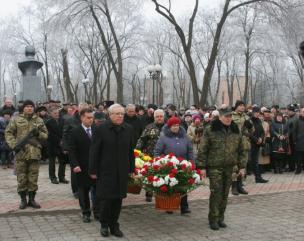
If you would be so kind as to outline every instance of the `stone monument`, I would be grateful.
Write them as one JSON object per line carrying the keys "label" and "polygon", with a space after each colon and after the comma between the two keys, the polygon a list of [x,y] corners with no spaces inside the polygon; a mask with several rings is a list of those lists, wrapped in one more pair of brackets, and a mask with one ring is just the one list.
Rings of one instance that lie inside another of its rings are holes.
{"label": "stone monument", "polygon": [[31,46],[27,46],[25,49],[25,59],[17,64],[22,73],[22,80],[20,94],[19,99],[24,100],[29,99],[35,102],[40,101],[42,98],[41,77],[37,76],[37,71],[42,68],[43,64],[35,59],[35,48]]}

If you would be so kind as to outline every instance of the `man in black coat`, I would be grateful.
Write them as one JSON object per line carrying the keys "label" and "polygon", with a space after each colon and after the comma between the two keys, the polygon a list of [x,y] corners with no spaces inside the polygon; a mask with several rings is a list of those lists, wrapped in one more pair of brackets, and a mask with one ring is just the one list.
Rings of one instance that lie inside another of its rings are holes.
{"label": "man in black coat", "polygon": [[[62,146],[63,150],[66,155],[68,155],[70,147],[71,133],[71,131],[81,125],[81,122],[79,112],[83,109],[88,108],[88,104],[84,103],[81,103],[75,113],[74,116],[70,117],[65,121],[63,129]],[[73,194],[75,198],[78,198],[78,191],[77,186],[75,173],[71,171],[71,186]]]}
{"label": "man in black coat", "polygon": [[90,222],[91,211],[90,208],[90,200],[89,195],[90,189],[93,184],[93,181],[90,177],[88,172],[89,164],[89,154],[92,136],[92,126],[94,119],[92,110],[88,109],[82,109],[80,113],[81,125],[75,128],[71,132],[71,136],[69,153],[71,169],[76,175],[79,197],[79,203],[82,211],[83,217],[83,222],[87,223]]}
{"label": "man in black coat", "polygon": [[252,110],[252,115],[251,120],[253,124],[254,128],[254,132],[253,133],[250,137],[251,142],[250,159],[252,166],[252,170],[254,171],[255,179],[256,183],[266,183],[269,181],[262,178],[261,172],[259,168],[259,150],[262,145],[264,138],[265,134],[262,123],[259,117],[260,109],[259,107],[255,106]]}
{"label": "man in black coat", "polygon": [[139,138],[140,137],[143,130],[141,121],[140,120],[138,116],[137,118],[136,111],[136,106],[132,104],[128,104],[126,108],[126,113],[124,118],[124,122],[128,124],[133,127],[134,133],[134,144],[136,145],[137,142]]}
{"label": "man in black coat", "polygon": [[93,135],[92,143],[90,153],[90,165],[89,172],[92,178],[97,180],[97,197],[100,201],[100,209],[101,235],[105,237],[109,236],[109,228],[112,235],[122,238],[123,234],[119,228],[119,224],[118,221],[122,204],[122,199],[125,198],[127,193],[128,179],[129,174],[133,173],[135,165],[133,152],[134,142],[133,138],[134,134],[133,128],[124,123],[124,108],[118,104],[114,104],[108,109],[109,113],[109,119],[103,124],[97,127]]}
{"label": "man in black coat", "polygon": [[[59,116],[59,109],[55,107],[52,107],[49,111],[50,117],[45,123],[49,133],[47,143],[47,147],[49,159],[49,177],[52,183],[55,184],[63,183],[65,184],[69,183],[65,178],[65,171],[66,163],[64,155],[61,148],[62,137],[63,121]],[[55,172],[55,166],[56,158],[58,159],[59,165],[58,173],[59,183],[58,181]]]}
{"label": "man in black coat", "polygon": [[300,109],[299,118],[295,121],[293,131],[293,140],[290,141],[293,142],[295,148],[296,154],[296,170],[295,174],[300,174],[302,170],[304,163],[304,108],[302,108]]}

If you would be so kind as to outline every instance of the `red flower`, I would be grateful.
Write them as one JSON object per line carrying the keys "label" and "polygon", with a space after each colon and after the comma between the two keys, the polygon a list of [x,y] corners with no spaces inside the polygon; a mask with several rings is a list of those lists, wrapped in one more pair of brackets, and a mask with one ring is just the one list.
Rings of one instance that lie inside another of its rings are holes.
{"label": "red flower", "polygon": [[153,168],[156,172],[160,167],[161,166],[155,165],[154,164]]}
{"label": "red flower", "polygon": [[198,175],[201,175],[201,169],[197,169],[196,172]]}
{"label": "red flower", "polygon": [[182,170],[184,170],[188,167],[187,166],[186,164],[182,164],[181,167]]}
{"label": "red flower", "polygon": [[174,165],[173,162],[169,162],[168,161],[167,166],[172,167]]}
{"label": "red flower", "polygon": [[194,163],[191,163],[191,170],[195,170],[196,168]]}
{"label": "red flower", "polygon": [[174,169],[171,170],[171,174],[172,174],[176,175],[178,171],[175,167]]}
{"label": "red flower", "polygon": [[149,166],[145,165],[144,164],[143,169],[146,171],[148,171]]}
{"label": "red flower", "polygon": [[168,190],[167,186],[166,185],[162,185],[164,186],[161,186],[160,190],[163,192],[167,192]]}
{"label": "red flower", "polygon": [[152,183],[154,180],[154,176],[148,176],[147,178],[149,183]]}
{"label": "red flower", "polygon": [[180,162],[184,160],[185,159],[181,157],[177,157],[177,158]]}
{"label": "red flower", "polygon": [[171,178],[175,177],[175,174],[174,173],[170,173],[169,176]]}
{"label": "red flower", "polygon": [[192,178],[191,177],[188,181],[188,184],[193,185],[195,182],[196,181]]}
{"label": "red flower", "polygon": [[142,173],[141,174],[144,176],[146,175],[146,171],[144,170],[140,172]]}
{"label": "red flower", "polygon": [[169,158],[171,158],[175,155],[172,153],[167,154],[169,155]]}
{"label": "red flower", "polygon": [[148,161],[151,163],[153,163],[155,161],[152,159]]}
{"label": "red flower", "polygon": [[137,157],[139,156],[139,153],[135,151],[134,152],[134,156]]}

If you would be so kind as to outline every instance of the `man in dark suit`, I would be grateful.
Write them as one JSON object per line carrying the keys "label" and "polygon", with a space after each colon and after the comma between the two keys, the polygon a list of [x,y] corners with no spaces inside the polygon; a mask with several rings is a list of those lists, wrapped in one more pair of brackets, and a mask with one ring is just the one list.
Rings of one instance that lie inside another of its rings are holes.
{"label": "man in dark suit", "polygon": [[109,119],[103,124],[97,127],[93,135],[92,144],[90,152],[90,160],[89,173],[93,179],[97,179],[97,197],[100,201],[99,201],[101,229],[101,235],[105,237],[109,236],[109,228],[111,233],[111,234],[117,237],[123,237],[123,234],[120,229],[118,221],[122,204],[122,199],[126,197],[128,181],[128,176],[133,173],[135,164],[133,150],[134,144],[133,140],[134,134],[133,128],[124,122],[124,116],[125,112],[123,107],[118,104],[114,104],[108,109],[109,113]]}
{"label": "man in dark suit", "polygon": [[[84,103],[80,103],[78,109],[76,109],[74,114],[73,116],[66,119],[64,124],[63,131],[62,142],[62,146],[64,153],[64,154],[68,155],[69,154],[71,135],[71,133],[73,129],[78,127],[82,124],[81,123],[79,112],[83,109],[88,108],[88,104]],[[77,188],[76,177],[75,173],[71,170],[71,186],[73,194],[75,198],[78,198],[78,192]]]}
{"label": "man in dark suit", "polygon": [[[49,111],[50,117],[46,122],[45,124],[48,130],[49,134],[47,142],[47,147],[49,158],[49,177],[52,183],[55,184],[63,183],[65,184],[69,183],[65,178],[65,173],[66,163],[64,155],[61,148],[62,137],[63,121],[59,116],[59,109],[55,107],[52,107]],[[58,159],[59,165],[58,173],[59,183],[58,181],[55,172],[55,166],[56,158]]]}
{"label": "man in dark suit", "polygon": [[82,109],[80,112],[81,125],[75,128],[71,131],[70,148],[69,152],[71,169],[76,175],[77,183],[78,187],[79,201],[83,216],[83,222],[87,223],[90,222],[90,215],[91,215],[89,194],[93,181],[90,177],[88,172],[89,162],[89,152],[91,143],[92,133],[92,126],[94,119],[92,110],[88,109]]}

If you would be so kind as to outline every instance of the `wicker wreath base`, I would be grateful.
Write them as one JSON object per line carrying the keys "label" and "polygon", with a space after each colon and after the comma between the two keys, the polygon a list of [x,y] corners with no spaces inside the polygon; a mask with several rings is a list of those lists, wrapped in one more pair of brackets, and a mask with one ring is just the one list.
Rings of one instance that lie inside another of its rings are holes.
{"label": "wicker wreath base", "polygon": [[178,210],[180,208],[181,196],[179,193],[175,193],[171,195],[168,195],[156,194],[155,199],[155,208],[159,210],[170,211]]}
{"label": "wicker wreath base", "polygon": [[134,194],[139,195],[141,191],[142,187],[141,185],[131,184],[129,184],[128,187],[127,192],[131,194]]}

